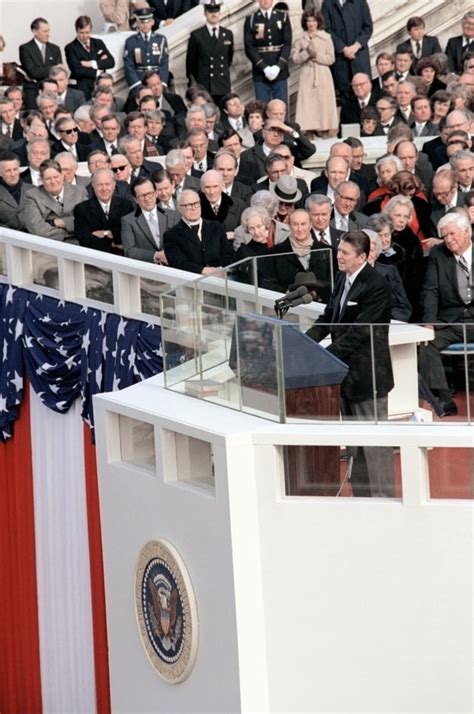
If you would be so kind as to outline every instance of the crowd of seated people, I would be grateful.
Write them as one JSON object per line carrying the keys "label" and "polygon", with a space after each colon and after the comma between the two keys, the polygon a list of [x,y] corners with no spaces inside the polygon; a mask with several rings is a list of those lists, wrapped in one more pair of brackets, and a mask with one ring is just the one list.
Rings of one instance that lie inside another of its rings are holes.
{"label": "crowd of seated people", "polygon": [[[315,274],[318,299],[326,303],[337,273],[337,245],[345,230],[368,229],[374,246],[369,262],[387,278],[394,294],[393,318],[416,321],[426,318],[425,299],[433,289],[432,260],[446,244],[439,223],[451,214],[463,216],[471,238],[473,215],[474,10],[464,14],[461,35],[450,38],[443,54],[437,38],[426,34],[423,18],[409,18],[406,42],[376,57],[377,76],[371,78],[360,42],[342,47],[326,1],[319,12],[311,5],[302,13],[303,40],[292,41],[286,9],[261,0],[254,18],[263,23],[262,46],[255,47],[246,23],[245,50],[252,63],[255,97],[245,104],[229,84],[230,54],[222,66],[221,85],[200,86],[192,82],[183,96],[173,91],[170,74],[174,65],[158,29],[197,3],[168,1],[169,15],[164,15],[161,1],[157,0],[136,10],[137,31],[124,55],[129,65],[129,94],[125,97],[116,96],[110,72],[115,62],[104,41],[91,38],[92,22],[84,15],[75,21],[76,38],[62,50],[49,41],[49,23],[42,17],[31,22],[32,40],[18,49],[25,78],[23,84],[8,85],[0,97],[0,225],[52,239],[206,275],[246,258],[259,258],[257,267],[236,270],[238,280],[257,280],[261,286],[285,292],[301,271]],[[358,136],[378,136],[383,148],[374,166],[365,162],[364,140],[354,136],[334,141],[321,176],[302,166],[317,150],[318,138],[335,137],[343,123],[358,124]],[[220,0],[203,3],[204,42],[231,42],[220,23]],[[295,123],[290,119],[285,73],[290,56],[302,67]],[[258,64],[267,56],[266,37],[274,23],[285,32],[281,52],[263,72]],[[102,10],[111,17],[121,3],[101,2]],[[321,103],[334,104],[315,116]],[[467,268],[472,285],[472,256]]]}

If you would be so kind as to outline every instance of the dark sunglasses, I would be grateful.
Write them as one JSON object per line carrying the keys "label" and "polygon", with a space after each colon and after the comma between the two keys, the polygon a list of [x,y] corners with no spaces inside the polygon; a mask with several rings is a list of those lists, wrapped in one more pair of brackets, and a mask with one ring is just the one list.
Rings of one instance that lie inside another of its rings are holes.
{"label": "dark sunglasses", "polygon": [[124,165],[120,166],[112,167],[112,169],[111,169],[113,173],[117,173],[124,170],[129,166],[127,165]]}
{"label": "dark sunglasses", "polygon": [[78,129],[76,128],[77,127],[73,128],[65,130],[60,130],[60,133],[65,133],[68,135],[75,133],[78,133]]}

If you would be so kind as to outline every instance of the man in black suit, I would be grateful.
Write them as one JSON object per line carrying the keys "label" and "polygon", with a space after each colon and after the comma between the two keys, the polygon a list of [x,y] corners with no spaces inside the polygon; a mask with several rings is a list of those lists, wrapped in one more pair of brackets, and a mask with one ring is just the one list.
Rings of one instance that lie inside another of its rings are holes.
{"label": "man in black suit", "polygon": [[157,164],[146,160],[143,153],[140,140],[134,137],[128,135],[121,138],[118,145],[119,152],[123,154],[131,165],[131,177],[132,183],[139,178],[148,177],[157,168]]}
{"label": "man in black suit", "polygon": [[112,69],[115,65],[115,60],[102,40],[91,37],[92,29],[92,22],[89,16],[83,15],[76,19],[75,23],[76,37],[73,41],[65,46],[66,61],[71,72],[71,76],[76,82],[77,90],[81,91],[88,102],[94,90],[97,71]]}
{"label": "man in black suit", "polygon": [[372,90],[372,83],[369,75],[364,73],[356,73],[353,77],[351,81],[352,94],[348,100],[343,102],[341,109],[341,124],[360,124],[361,120],[361,110],[369,106],[375,106],[377,97]]}
{"label": "man in black suit", "polygon": [[149,4],[153,10],[155,21],[155,28],[165,27],[173,23],[174,19],[182,15],[192,7],[190,0],[149,0]]}
{"label": "man in black suit", "polygon": [[[290,176],[290,168],[285,157],[277,152],[273,152],[265,159],[265,167],[266,177],[263,177],[252,186],[252,191],[265,190],[273,190],[277,182],[282,176],[286,175]],[[303,179],[293,176],[300,192],[304,197],[308,192],[308,188],[307,184]],[[285,146],[286,151],[289,148]]]}
{"label": "man in black suit", "polygon": [[243,202],[245,206],[249,206],[253,192],[251,188],[237,180],[237,174],[238,166],[236,157],[230,149],[220,148],[216,154],[214,161],[214,168],[222,174],[224,185],[224,192],[233,199],[237,199]]}
{"label": "man in black suit", "polygon": [[378,74],[372,81],[372,91],[376,100],[381,97],[384,93],[383,81],[382,76],[386,73],[394,70],[394,56],[388,52],[382,52],[377,55],[375,62]]}
{"label": "man in black suit", "polygon": [[313,249],[317,249],[321,251],[315,274],[316,278],[325,285],[317,290],[323,302],[327,304],[333,291],[335,277],[338,272],[337,251],[341,237],[345,233],[330,225],[332,210],[331,200],[323,194],[312,194],[306,199],[305,207],[309,214],[311,222],[311,231],[314,241]]}
{"label": "man in black suit", "polygon": [[80,144],[78,140],[79,135],[79,131],[77,126],[73,119],[68,117],[62,117],[57,120],[55,126],[55,132],[61,139],[53,143],[52,148],[52,153],[53,157],[58,153],[65,151],[70,152],[78,162],[86,161],[88,156],[91,151],[91,146]]}
{"label": "man in black suit", "polygon": [[214,154],[208,150],[209,144],[209,140],[204,129],[195,128],[190,130],[187,137],[189,145],[192,149],[193,153],[193,166],[191,170],[191,175],[196,178],[200,178],[203,174],[213,166]]}
{"label": "man in black suit", "polygon": [[121,218],[135,210],[132,201],[115,196],[115,180],[113,172],[109,169],[98,169],[94,175],[92,181],[94,196],[76,205],[74,209],[74,230],[75,236],[81,246],[107,252],[113,252],[122,253],[121,224]]}
{"label": "man in black suit", "polygon": [[430,192],[434,173],[430,163],[426,159],[422,160],[414,142],[403,139],[396,144],[393,152],[401,161],[405,170],[418,176],[424,185],[425,192]]}
{"label": "man in black suit", "polygon": [[5,97],[0,99],[0,133],[13,141],[11,142],[20,141],[23,137],[23,130],[20,121],[15,116],[15,108],[13,102],[9,99]]}
{"label": "man in black suit", "polygon": [[178,136],[184,136],[185,132],[184,122],[186,116],[187,108],[179,94],[165,91],[165,87],[158,72],[154,70],[150,70],[144,74],[142,82],[144,86],[150,89],[157,103],[157,108],[164,112],[166,119],[166,124],[164,133],[168,139]]}
{"label": "man in black suit", "polygon": [[[472,231],[468,216],[458,213],[448,213],[439,220],[438,232],[444,243],[431,249],[422,294],[423,320],[427,325],[434,325],[435,339],[420,348],[419,359],[420,372],[428,385],[436,394],[440,400],[444,415],[452,415],[457,413],[457,407],[450,395],[440,353],[450,344],[461,342],[474,342],[473,258]],[[445,326],[438,325],[446,322]]]}
{"label": "man in black suit", "polygon": [[283,131],[283,143],[287,145],[291,150],[296,164],[299,166],[301,162],[309,158],[315,153],[316,149],[315,145],[304,135],[299,124],[286,119],[287,108],[287,104],[280,99],[273,99],[266,105],[266,117],[268,121],[273,122],[273,126],[279,126]]}
{"label": "man in black suit", "polygon": [[186,55],[186,74],[189,85],[196,83],[203,87],[208,91],[216,105],[220,105],[223,97],[231,91],[230,69],[232,62],[234,50],[234,43],[232,30],[220,26],[221,12],[221,0],[210,0],[204,4],[205,26],[191,32]]}
{"label": "man in black suit", "polygon": [[219,145],[223,148],[230,150],[236,157],[238,165],[237,180],[251,187],[262,175],[262,164],[264,167],[264,161],[263,157],[259,162],[254,161],[250,149],[248,151],[242,151],[242,138],[235,130],[231,129],[222,134],[219,140]]}
{"label": "man in black suit", "polygon": [[31,22],[30,28],[33,33],[33,39],[19,47],[19,51],[20,63],[27,76],[23,85],[25,109],[36,109],[36,99],[38,92],[38,82],[48,77],[50,68],[55,65],[61,64],[62,60],[61,51],[59,47],[49,42],[50,29],[47,20],[40,17]]}
{"label": "man in black suit", "polygon": [[417,61],[422,57],[427,57],[441,52],[441,48],[437,37],[424,34],[426,30],[425,22],[423,18],[415,15],[407,20],[406,28],[409,38],[397,46],[396,51],[401,52],[412,51],[414,58],[411,68],[411,73],[415,73]]}
{"label": "man in black suit", "polygon": [[462,35],[457,36],[449,39],[445,50],[448,60],[450,70],[459,74],[463,72],[463,57],[468,52],[474,52],[474,10],[470,10],[462,17]]}
{"label": "man in black suit", "polygon": [[179,213],[168,210],[162,210],[157,207],[157,197],[155,187],[149,178],[138,179],[133,188],[133,194],[138,206],[136,211],[123,217],[122,222],[122,241],[125,256],[136,259],[163,265],[169,265],[164,249],[164,238],[165,232],[179,221]]}
{"label": "man in black suit", "polygon": [[178,196],[178,209],[182,219],[164,235],[164,248],[168,263],[172,267],[204,275],[211,275],[235,261],[235,255],[231,243],[227,238],[223,226],[215,221],[203,220],[201,216],[201,205],[198,192],[186,190]]}
{"label": "man in black suit", "polygon": [[[344,419],[386,421],[388,417],[388,395],[394,385],[388,339],[392,300],[389,283],[366,262],[370,252],[370,239],[363,231],[352,231],[345,234],[339,243],[337,255],[339,271],[333,292],[324,312],[307,334],[318,343],[330,333],[332,340],[328,350],[348,365],[349,370],[341,386],[341,411]],[[351,481],[354,496],[394,497],[393,467],[393,452],[391,447],[349,447],[348,454],[354,458]]]}
{"label": "man in black suit", "polygon": [[435,174],[433,179],[432,194],[434,199],[431,204],[431,218],[434,226],[437,226],[440,220],[451,208],[462,207],[464,204],[464,194],[458,189],[455,174],[451,169],[440,169]]}
{"label": "man in black suit", "polygon": [[368,0],[347,0],[343,3],[338,0],[324,0],[321,7],[326,29],[330,34],[334,44],[336,56],[336,62],[331,66],[336,90],[347,96],[350,90],[350,83],[353,76],[360,72],[370,75],[370,62],[368,44],[373,32],[373,24]]}
{"label": "man in black suit", "polygon": [[426,96],[418,95],[413,98],[411,103],[412,111],[412,120],[410,126],[416,137],[435,136],[438,134],[438,127],[432,124],[431,119],[432,113],[430,100]]}
{"label": "man in black suit", "polygon": [[233,232],[239,226],[242,213],[245,208],[245,204],[238,199],[233,199],[224,192],[224,182],[221,173],[216,170],[211,169],[203,174],[200,180],[201,188],[200,196],[201,202],[201,214],[203,219],[217,221],[222,225],[227,235],[228,239],[233,239]]}

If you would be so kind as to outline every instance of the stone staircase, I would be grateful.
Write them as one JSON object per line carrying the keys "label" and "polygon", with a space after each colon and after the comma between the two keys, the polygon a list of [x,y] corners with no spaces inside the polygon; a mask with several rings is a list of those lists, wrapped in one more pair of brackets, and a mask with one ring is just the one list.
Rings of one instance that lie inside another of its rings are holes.
{"label": "stone staircase", "polygon": [[[472,8],[472,0],[369,0],[374,24],[374,31],[370,45],[372,65],[375,72],[375,56],[382,51],[393,51],[398,43],[406,37],[405,26],[408,18],[415,15],[425,17],[428,33],[437,35],[443,49],[449,37],[461,33],[460,19],[467,10]],[[243,27],[245,18],[258,6],[253,0],[227,0],[222,11],[222,23],[234,32],[235,52],[232,70],[232,88],[246,101],[253,96],[250,65],[245,55],[243,45]],[[162,32],[167,35],[171,54],[170,66],[175,79],[175,91],[184,92],[187,87],[185,72],[185,58],[190,31],[203,25],[203,9],[199,5]],[[109,46],[113,44],[116,56],[118,60],[115,74],[117,86],[122,92],[126,91],[120,53],[128,33],[112,33],[104,38]],[[289,0],[290,12],[294,39],[302,32],[300,24],[301,4],[299,0]],[[291,69],[289,84],[290,95],[294,95],[298,87],[299,70],[294,65]]]}

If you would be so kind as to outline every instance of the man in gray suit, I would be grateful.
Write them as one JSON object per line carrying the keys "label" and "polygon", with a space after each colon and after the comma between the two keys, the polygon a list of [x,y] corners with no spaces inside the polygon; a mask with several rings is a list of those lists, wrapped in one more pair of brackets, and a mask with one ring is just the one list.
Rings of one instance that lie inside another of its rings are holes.
{"label": "man in gray suit", "polygon": [[163,248],[163,236],[165,232],[179,221],[180,217],[177,212],[168,210],[163,211],[157,207],[157,194],[153,182],[147,178],[139,178],[133,186],[132,193],[138,205],[137,211],[122,217],[122,243],[125,256],[127,257],[163,265],[168,264]]}
{"label": "man in gray suit", "polygon": [[334,192],[334,207],[330,226],[342,231],[361,230],[367,225],[368,217],[354,209],[358,203],[360,198],[360,190],[358,185],[351,181],[342,181],[336,188]]}
{"label": "man in gray suit", "polygon": [[4,152],[0,157],[0,225],[17,230],[26,231],[24,211],[25,207],[25,199],[28,193],[32,190],[32,186],[23,182],[20,177],[20,163],[18,157],[12,152]]}
{"label": "man in gray suit", "polygon": [[87,198],[86,189],[82,186],[75,186],[65,183],[60,164],[54,160],[50,159],[42,163],[39,170],[43,186],[34,187],[25,198],[25,222],[27,230],[32,234],[57,240],[78,243],[74,237],[74,219],[73,215],[74,207]]}

